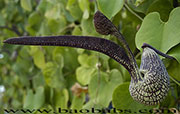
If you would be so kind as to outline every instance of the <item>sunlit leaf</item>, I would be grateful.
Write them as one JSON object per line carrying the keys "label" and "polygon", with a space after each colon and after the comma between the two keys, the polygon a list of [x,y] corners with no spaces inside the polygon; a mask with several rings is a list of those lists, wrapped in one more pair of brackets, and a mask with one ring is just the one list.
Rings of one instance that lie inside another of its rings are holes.
{"label": "sunlit leaf", "polygon": [[81,35],[82,33],[82,32],[78,26],[76,26],[72,32],[72,35]]}
{"label": "sunlit leaf", "polygon": [[44,54],[40,48],[38,47],[31,47],[30,53],[33,57],[34,63],[38,68],[43,69],[45,66],[45,59]]}
{"label": "sunlit leaf", "polygon": [[98,58],[97,57],[93,55],[89,56],[86,54],[81,54],[83,55],[79,55],[78,60],[81,65],[87,67],[96,67],[97,61],[98,63]]}
{"label": "sunlit leaf", "polygon": [[180,32],[178,31],[180,28],[180,22],[178,21],[180,18],[180,16],[178,15],[180,12],[180,8],[175,8],[171,13],[168,21],[166,22],[162,22],[158,13],[151,13],[146,16],[143,22],[141,27],[136,36],[136,45],[138,49],[141,49],[141,47],[143,43],[147,43],[151,45],[157,49],[165,53],[169,50],[176,45],[180,43],[180,38],[179,40]]}
{"label": "sunlit leaf", "polygon": [[[45,80],[45,81],[47,84],[48,85],[51,87],[56,88],[62,88],[60,89],[64,88],[66,82],[65,81],[64,76],[63,78],[62,68],[59,68],[61,67],[52,62],[47,62],[49,63],[46,63],[44,70],[43,68],[43,73]],[[60,59],[62,60],[63,63],[62,55]]]}
{"label": "sunlit leaf", "polygon": [[82,12],[78,4],[78,1],[76,0],[68,0],[67,7],[66,7],[69,11],[75,20],[77,20],[81,18],[82,16]]}
{"label": "sunlit leaf", "polygon": [[35,93],[33,93],[33,92],[30,88],[28,91],[26,96],[25,97],[24,106],[23,107],[27,109],[35,109],[36,107],[36,109],[41,107],[44,103],[45,101],[44,88],[42,87],[38,87],[35,91]]}
{"label": "sunlit leaf", "polygon": [[96,69],[94,68],[89,67],[85,67],[81,66],[83,67],[78,67],[76,71],[76,77],[79,82],[83,85],[85,85],[89,84],[90,81],[93,74],[94,72],[95,74]]}
{"label": "sunlit leaf", "polygon": [[68,98],[69,100],[68,91],[65,89],[61,90],[55,90],[54,96],[53,100],[54,99],[55,106],[58,107],[63,108],[67,108]]}
{"label": "sunlit leaf", "polygon": [[120,11],[124,4],[124,0],[111,0],[111,2],[108,0],[97,0],[97,1],[100,11],[102,11],[102,13],[106,15],[108,18],[112,18],[114,16]]}
{"label": "sunlit leaf", "polygon": [[92,35],[93,36],[94,35],[98,35],[96,31],[95,30],[93,23],[93,19],[91,18],[87,18],[89,19],[84,19],[80,20],[83,22],[81,22],[82,34],[85,35],[89,36]]}
{"label": "sunlit leaf", "polygon": [[74,99],[73,97],[71,108],[73,109],[77,109],[78,110],[82,109],[85,99],[85,94],[81,94],[81,96],[74,96]]}
{"label": "sunlit leaf", "polygon": [[21,5],[25,10],[30,11],[32,10],[31,0],[21,0]]}
{"label": "sunlit leaf", "polygon": [[46,10],[45,16],[46,18],[51,19],[56,19],[60,18],[60,5],[58,4],[52,7],[52,8],[47,11]]}
{"label": "sunlit leaf", "polygon": [[83,12],[83,17],[84,19],[88,19],[90,14],[90,5],[89,0],[77,0],[79,1],[79,5],[81,9],[84,13]]}

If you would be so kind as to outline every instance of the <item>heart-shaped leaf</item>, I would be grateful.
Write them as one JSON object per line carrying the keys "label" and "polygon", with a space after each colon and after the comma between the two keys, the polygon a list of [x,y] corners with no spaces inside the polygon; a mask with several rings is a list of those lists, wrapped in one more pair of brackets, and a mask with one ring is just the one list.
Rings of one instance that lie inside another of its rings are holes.
{"label": "heart-shaped leaf", "polygon": [[98,5],[101,12],[109,18],[112,18],[114,16],[120,11],[124,4],[124,0],[110,0],[112,1],[106,0],[97,0]]}
{"label": "heart-shaped leaf", "polygon": [[162,22],[158,13],[155,12],[153,13],[148,14],[145,18],[140,29],[136,35],[136,45],[138,49],[140,49],[143,43],[147,43],[151,45],[157,49],[165,53],[173,47],[180,43],[180,37],[179,39],[180,33],[179,31],[180,27],[180,8],[176,8],[170,13],[169,20],[166,22]]}
{"label": "heart-shaped leaf", "polygon": [[89,83],[91,79],[93,74],[95,73],[96,69],[96,65],[98,62],[98,58],[96,56],[92,55],[90,56],[86,54],[82,54],[78,56],[78,62],[79,62],[81,66],[76,69],[76,77],[79,82],[84,85],[90,84]]}

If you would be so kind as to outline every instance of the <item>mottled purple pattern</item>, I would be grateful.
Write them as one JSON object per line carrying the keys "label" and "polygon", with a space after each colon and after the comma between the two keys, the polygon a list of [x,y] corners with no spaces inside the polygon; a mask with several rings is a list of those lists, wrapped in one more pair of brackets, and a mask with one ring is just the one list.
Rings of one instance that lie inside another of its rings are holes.
{"label": "mottled purple pattern", "polygon": [[143,54],[142,54],[140,70],[144,75],[144,79],[136,84],[135,83],[131,83],[129,88],[131,96],[133,97],[133,99],[141,103],[148,105],[156,105],[163,101],[167,95],[168,94],[169,86],[170,86],[169,75],[163,63],[155,51],[148,47],[144,47]]}
{"label": "mottled purple pattern", "polygon": [[143,43],[142,48],[146,48],[147,47],[152,49],[158,54],[162,56],[170,59],[174,59],[175,61],[175,58],[166,54],[163,53],[156,49],[150,45],[146,43]]}
{"label": "mottled purple pattern", "polygon": [[94,16],[94,25],[97,32],[103,35],[107,35],[111,34],[116,31],[117,33],[117,29],[116,28],[110,20],[99,11],[97,11]]}
{"label": "mottled purple pattern", "polygon": [[110,41],[105,39],[95,37],[85,36],[53,36],[35,37],[30,37],[24,36],[26,37],[14,38],[8,39],[4,41],[4,43],[22,45],[32,45],[49,46],[63,46],[80,48],[97,51],[105,54],[112,58],[124,66],[129,72],[132,70],[132,66],[130,62],[128,57],[123,48],[113,42]]}

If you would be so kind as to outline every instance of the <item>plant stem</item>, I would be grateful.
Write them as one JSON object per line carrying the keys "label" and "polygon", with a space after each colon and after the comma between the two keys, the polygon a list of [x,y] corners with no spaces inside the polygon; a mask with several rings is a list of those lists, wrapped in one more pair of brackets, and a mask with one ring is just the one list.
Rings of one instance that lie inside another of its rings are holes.
{"label": "plant stem", "polygon": [[126,52],[129,57],[130,60],[133,66],[134,70],[131,74],[133,75],[134,81],[138,82],[136,81],[144,79],[141,77],[141,76],[138,66],[133,54],[128,45],[122,34],[118,31],[116,32],[114,32],[113,35],[118,38],[118,39],[122,45]]}
{"label": "plant stem", "polygon": [[142,18],[136,13],[125,3],[124,5],[126,9],[127,8],[129,11],[130,12],[134,15],[139,19],[142,21],[143,21],[143,18]]}
{"label": "plant stem", "polygon": [[175,82],[179,87],[180,85],[180,83],[174,79],[174,78],[170,76],[170,79]]}
{"label": "plant stem", "polygon": [[21,34],[14,25],[12,28],[11,28],[7,26],[0,26],[0,29],[7,29],[15,33],[19,36],[21,36]]}

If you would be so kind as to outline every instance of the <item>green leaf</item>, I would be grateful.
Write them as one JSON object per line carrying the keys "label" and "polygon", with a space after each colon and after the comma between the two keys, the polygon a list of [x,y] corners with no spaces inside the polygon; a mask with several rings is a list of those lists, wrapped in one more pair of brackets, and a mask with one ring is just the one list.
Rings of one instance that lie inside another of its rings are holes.
{"label": "green leaf", "polygon": [[5,5],[5,1],[4,0],[0,0],[0,9],[4,9],[3,8]]}
{"label": "green leaf", "polygon": [[59,35],[62,31],[63,33],[63,31],[66,26],[66,21],[64,17],[62,16],[61,16],[57,19],[48,19],[48,23],[47,24],[50,31],[50,33],[52,33],[56,35],[56,34]]}
{"label": "green leaf", "polygon": [[84,93],[80,95],[82,96],[74,96],[72,102],[71,109],[76,109],[77,110],[82,109],[83,105],[85,101],[85,94]]}
{"label": "green leaf", "polygon": [[83,14],[83,18],[86,19],[90,18],[89,17],[89,13],[88,10],[85,10]]}
{"label": "green leaf", "polygon": [[60,4],[56,4],[51,8],[50,8],[46,11],[45,16],[47,19],[56,19],[60,18],[60,12],[61,14],[60,9]]}
{"label": "green leaf", "polygon": [[90,98],[91,98],[89,102],[94,101],[92,102],[96,102],[96,104],[100,104],[99,105],[104,107],[108,107],[109,104],[112,99],[112,95],[114,90],[117,86],[123,82],[122,76],[120,72],[116,69],[113,69],[109,74],[104,72],[99,72],[101,73],[96,72],[92,78],[89,85],[89,94]]}
{"label": "green leaf", "polygon": [[163,52],[163,53],[167,53],[168,49],[169,50],[176,45],[180,43],[180,38],[179,40],[180,32],[179,33],[180,25],[180,17],[179,12],[180,14],[180,8],[175,8],[171,13],[168,21],[166,22],[162,22],[158,13],[151,13],[146,16],[144,20],[140,29],[136,35],[136,45],[138,49],[140,49],[143,43],[147,43],[151,45],[157,49]]}
{"label": "green leaf", "polygon": [[[64,88],[66,82],[63,76],[62,70],[63,69],[59,67],[59,66],[52,62],[47,62],[49,63],[46,63],[44,70],[43,68],[43,73],[45,80],[45,81],[47,84],[48,85],[51,87],[56,88]],[[60,59],[62,59],[61,57]]]}
{"label": "green leaf", "polygon": [[77,79],[80,83],[84,85],[89,84],[90,81],[93,74],[96,70],[96,65],[98,62],[98,58],[94,55],[90,55],[90,56],[86,54],[82,54],[78,56],[78,62],[82,65],[76,69],[76,75]]}
{"label": "green leaf", "polygon": [[55,63],[58,67],[62,69],[64,66],[64,60],[63,56],[59,53],[57,54],[53,54],[53,59]]}
{"label": "green leaf", "polygon": [[79,4],[80,7],[83,12],[86,10],[90,10],[90,5],[89,0],[78,0]]}
{"label": "green leaf", "polygon": [[38,31],[37,33],[36,31],[36,35],[39,35],[37,36],[42,35],[51,35],[50,29],[47,24],[47,20],[46,20],[42,21],[42,22]]}
{"label": "green leaf", "polygon": [[[114,107],[117,109],[121,109],[123,111],[127,109],[131,110],[130,111],[130,113],[136,113],[138,114],[142,112],[148,114],[152,114],[149,112],[147,112],[156,106],[146,106],[135,101],[134,101],[130,95],[129,90],[129,83],[124,83],[122,84],[121,84],[114,90],[112,102]],[[140,110],[141,112],[139,112]],[[120,113],[122,113],[121,111]]]}
{"label": "green leaf", "polygon": [[44,53],[41,51],[43,50],[38,47],[31,47],[30,53],[32,57],[33,56],[34,63],[38,68],[43,69],[45,66],[45,60]]}
{"label": "green leaf", "polygon": [[176,59],[180,64],[180,44],[176,45],[175,47],[171,48],[172,49],[168,51],[168,55],[170,55],[176,58]]}
{"label": "green leaf", "polygon": [[173,60],[172,62],[171,60],[169,67],[168,65],[167,70],[170,76],[171,76],[177,80],[179,81],[180,79],[180,75],[179,77],[180,71],[180,64],[177,62]]}
{"label": "green leaf", "polygon": [[2,13],[0,13],[0,26],[4,26],[5,24],[5,20],[3,16],[2,17]]}
{"label": "green leaf", "polygon": [[83,18],[86,19],[88,19],[90,14],[90,5],[89,0],[77,0],[79,1],[79,5],[82,11],[83,13],[84,11],[83,15]]}
{"label": "green leaf", "polygon": [[[77,59],[78,55],[76,51],[76,49],[71,48],[69,48],[65,47],[67,48],[61,47],[55,47],[55,49],[53,51],[53,57],[59,54],[61,54],[63,56],[64,60],[64,67],[66,71],[67,69],[67,72],[74,72],[75,70],[79,65]],[[58,64],[60,64],[59,61]]]}
{"label": "green leaf", "polygon": [[68,11],[69,9],[69,11],[75,20],[79,20],[82,16],[82,12],[78,4],[78,1],[76,0],[68,0],[67,6],[66,7]]}
{"label": "green leaf", "polygon": [[24,104],[23,108],[26,108],[33,109],[34,105],[33,107],[33,96],[34,98],[33,91],[32,90],[28,90],[27,95],[25,98]]}
{"label": "green leaf", "polygon": [[37,12],[32,12],[34,13],[31,13],[28,19],[28,26],[27,24],[26,29],[30,34],[31,35],[36,35],[39,30],[44,19],[43,20],[43,16],[39,15],[41,14]]}
{"label": "green leaf", "polygon": [[21,102],[17,99],[12,99],[11,103],[12,101],[12,107],[17,108],[21,106]]}
{"label": "green leaf", "polygon": [[44,87],[38,87],[36,90],[36,94],[34,96],[34,100],[33,98],[34,104],[34,108],[40,108],[45,102],[45,96],[44,91]]}
{"label": "green leaf", "polygon": [[81,27],[76,26],[75,27],[72,32],[72,35],[81,35],[82,33],[81,29],[79,28]]}
{"label": "green leaf", "polygon": [[39,108],[44,104],[45,100],[44,88],[42,87],[38,87],[35,91],[35,93],[32,93],[34,92],[30,89],[29,91],[28,89],[27,96],[25,96],[25,99],[23,108],[30,109],[35,109]]}
{"label": "green leaf", "polygon": [[65,16],[67,21],[72,22],[76,21],[75,20],[71,14],[70,15],[70,11],[69,13],[66,9],[63,10],[64,16]]}
{"label": "green leaf", "polygon": [[148,9],[151,5],[152,4],[154,3],[154,0],[146,0],[142,2],[142,3],[137,6],[136,6],[134,2],[136,1],[128,0],[127,1],[128,5],[134,10],[137,12],[140,12],[146,14]]}
{"label": "green leaf", "polygon": [[33,78],[33,88],[36,88],[40,86],[44,86],[45,85],[45,81],[43,76],[41,72],[39,73],[37,73]]}
{"label": "green leaf", "polygon": [[95,74],[96,69],[94,68],[89,67],[85,67],[81,66],[82,67],[78,67],[76,70],[76,77],[78,81],[79,82],[83,85],[85,85],[89,84],[90,81],[93,74],[94,72]]}
{"label": "green leaf", "polygon": [[87,61],[88,55],[86,54],[82,54],[78,56],[78,62],[83,66],[89,67],[88,66],[90,65],[87,64],[88,62],[87,63],[88,59]]}
{"label": "green leaf", "polygon": [[32,11],[32,9],[31,0],[21,0],[21,7],[28,11]]}
{"label": "green leaf", "polygon": [[136,31],[132,26],[128,26],[126,25],[123,30],[122,32],[125,38],[125,39],[127,42],[131,50],[134,51],[136,49],[135,42],[135,37]]}
{"label": "green leaf", "polygon": [[94,67],[95,68],[98,61],[98,58],[96,56],[92,55],[88,56],[87,54],[82,54],[78,56],[78,61],[82,66],[89,67]]}
{"label": "green leaf", "polygon": [[69,100],[68,91],[67,89],[59,90],[57,89],[53,92],[56,92],[54,94],[54,98],[53,98],[55,106],[56,107],[67,108],[68,100]]}
{"label": "green leaf", "polygon": [[169,14],[173,8],[173,7],[170,1],[168,0],[156,0],[156,1],[152,3],[154,4],[151,4],[147,11],[147,13],[154,12],[158,12],[159,13],[161,18],[163,21],[167,21],[169,16]]}
{"label": "green leaf", "polygon": [[38,24],[42,21],[42,17],[41,17],[40,13],[36,12],[32,12],[34,13],[31,13],[28,19],[28,24],[32,26]]}
{"label": "green leaf", "polygon": [[47,7],[47,5],[49,5],[47,1],[48,0],[41,0],[38,5],[37,8],[38,11],[42,11],[44,13],[46,11]]}
{"label": "green leaf", "polygon": [[124,0],[110,0],[112,1],[106,0],[97,0],[98,6],[100,11],[109,18],[111,18],[117,14],[122,8],[124,4]]}
{"label": "green leaf", "polygon": [[55,89],[50,87],[50,86],[45,85],[44,87],[45,89],[45,99],[46,103],[50,103],[49,104],[53,102],[54,92],[55,94],[54,90]]}
{"label": "green leaf", "polygon": [[91,100],[87,102],[83,107],[83,109],[92,109],[93,108],[98,110],[93,111],[96,113],[88,113],[91,114],[101,114],[100,111],[97,111],[102,109],[106,107],[101,106],[101,105],[96,103],[96,101]]}
{"label": "green leaf", "polygon": [[16,62],[12,64],[11,70],[17,74],[15,75],[18,75],[20,83],[24,86],[27,86],[28,88],[29,84],[29,79],[27,78],[31,77],[32,79],[31,75],[32,76],[36,74],[33,74],[37,72],[31,72],[33,71],[32,68],[32,61],[28,52],[29,47],[28,49],[28,47],[24,47],[19,51],[18,55],[19,53],[19,55],[16,60]]}
{"label": "green leaf", "polygon": [[168,93],[168,94],[165,99],[164,99],[160,105],[162,107],[171,107],[173,104],[174,106],[174,104],[176,101],[175,97],[178,97],[177,89],[178,90],[177,88],[179,87],[174,84],[171,84],[171,88]]}
{"label": "green leaf", "polygon": [[82,34],[84,35],[91,36],[89,35],[95,36],[99,36],[99,35],[95,30],[93,23],[93,18],[92,17],[87,19],[82,19],[81,22]]}
{"label": "green leaf", "polygon": [[97,57],[98,55],[99,60],[100,61],[96,63],[96,68],[98,64],[99,65],[101,65],[99,66],[103,69],[110,70],[109,63],[109,61],[110,57],[104,54],[97,52],[93,52]]}

